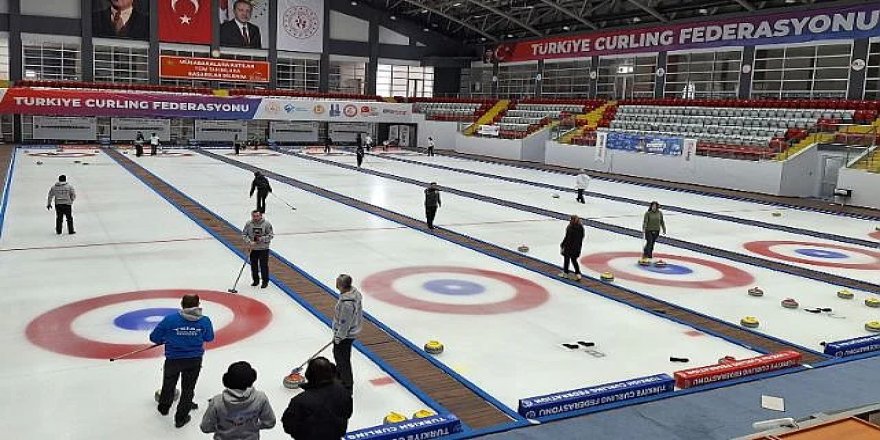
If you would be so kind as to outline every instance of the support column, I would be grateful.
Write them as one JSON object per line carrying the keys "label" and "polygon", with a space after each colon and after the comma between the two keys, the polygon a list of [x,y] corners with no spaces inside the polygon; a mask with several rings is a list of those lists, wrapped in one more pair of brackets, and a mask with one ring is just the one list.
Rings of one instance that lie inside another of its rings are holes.
{"label": "support column", "polygon": [[368,37],[369,53],[368,62],[366,66],[365,79],[365,94],[370,95],[376,94],[377,86],[377,78],[379,51],[379,26],[378,22],[374,20],[370,20],[369,25],[369,33]]}
{"label": "support column", "polygon": [[[23,60],[20,18],[20,0],[10,0],[8,5],[9,21],[9,44],[10,80],[17,81],[22,79],[24,66]],[[22,118],[20,114],[13,114],[13,124],[14,140],[17,144],[22,142]]]}
{"label": "support column", "polygon": [[326,92],[329,90],[329,61],[330,39],[330,2],[325,2],[323,18],[323,49],[320,57],[319,66],[319,91]]}
{"label": "support column", "polygon": [[[667,58],[668,53],[666,51],[658,52],[657,59],[657,66],[655,70],[655,77],[654,98],[662,98],[664,95],[667,70]],[[662,75],[656,74],[661,71],[659,70],[662,69]]]}
{"label": "support column", "polygon": [[278,0],[269,0],[269,9],[270,13],[269,18],[269,36],[268,59],[270,70],[269,81],[267,85],[268,89],[275,89],[277,86],[277,75],[278,71],[277,66],[278,56],[277,39],[278,25],[277,21],[278,13]]}
{"label": "support column", "polygon": [[[848,88],[847,99],[858,100],[863,99],[864,95],[870,42],[867,38],[854,40],[853,44],[849,79]],[[861,69],[857,70],[852,68],[854,60],[861,60]]]}
{"label": "support column", "polygon": [[[150,34],[148,51],[149,61],[149,82],[152,84],[159,84],[160,80],[159,73],[159,58],[160,54],[159,31],[158,19],[159,21],[158,1],[149,2],[150,14]],[[83,2],[91,5],[90,1],[86,0]],[[91,26],[89,26],[89,33],[91,30]]]}
{"label": "support column", "polygon": [[81,0],[81,18],[80,22],[81,30],[81,51],[80,55],[81,65],[81,79],[84,81],[94,81],[94,46],[92,38],[92,2],[89,0]]}
{"label": "support column", "polygon": [[[738,99],[749,99],[751,95],[752,78],[753,74],[755,57],[755,46],[747,46],[743,48],[742,55],[742,60],[740,68]],[[743,66],[749,65],[747,73],[743,72]]]}
{"label": "support column", "polygon": [[[600,60],[598,56],[593,56],[591,59],[591,73],[588,79],[588,97],[592,99],[597,98],[598,92],[598,86],[599,64]],[[595,72],[595,77],[593,77],[592,72]]]}
{"label": "support column", "polygon": [[492,73],[491,92],[491,96],[497,97],[499,92],[499,75],[500,69],[499,62],[495,61],[492,66]]}
{"label": "support column", "polygon": [[537,73],[535,79],[536,82],[535,87],[535,96],[538,97],[542,96],[543,92],[543,82],[544,68],[545,64],[544,60],[538,60],[537,67]]}

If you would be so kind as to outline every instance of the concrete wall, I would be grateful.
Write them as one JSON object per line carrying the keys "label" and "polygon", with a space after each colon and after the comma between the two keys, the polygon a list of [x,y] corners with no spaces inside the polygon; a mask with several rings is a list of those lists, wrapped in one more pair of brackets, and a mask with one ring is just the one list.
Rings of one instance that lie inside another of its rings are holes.
{"label": "concrete wall", "polygon": [[418,122],[418,138],[417,142],[419,147],[427,147],[428,143],[427,138],[432,136],[438,150],[455,150],[457,140],[456,135],[458,132],[459,122],[438,121],[426,120]]}
{"label": "concrete wall", "polygon": [[783,169],[780,184],[779,195],[798,197],[815,197],[819,195],[821,179],[822,177],[820,166],[819,152],[817,146],[814,145],[806,149],[791,157],[783,163]]}
{"label": "concrete wall", "polygon": [[565,145],[550,141],[547,145],[545,163],[555,165],[643,177],[711,186],[779,195],[782,176],[783,163],[770,161],[759,162],[698,156],[694,156],[691,161],[685,161],[683,156],[667,156],[608,150],[604,163],[595,161],[595,147]]}
{"label": "concrete wall", "polygon": [[522,160],[530,162],[544,163],[545,157],[546,144],[550,138],[550,129],[543,129],[523,139],[522,140]]}
{"label": "concrete wall", "polygon": [[523,160],[523,140],[516,140],[480,137],[473,137],[465,136],[460,133],[456,133],[456,152],[494,157],[513,160]]}
{"label": "concrete wall", "polygon": [[880,174],[872,173],[862,170],[846,168],[840,170],[838,182],[838,188],[848,189],[852,189],[852,198],[846,203],[852,205],[880,209]]}

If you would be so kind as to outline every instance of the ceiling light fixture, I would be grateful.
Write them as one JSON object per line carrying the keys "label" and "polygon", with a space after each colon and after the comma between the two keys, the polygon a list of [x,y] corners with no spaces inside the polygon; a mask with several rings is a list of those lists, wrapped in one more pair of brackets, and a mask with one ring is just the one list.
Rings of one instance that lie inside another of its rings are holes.
{"label": "ceiling light fixture", "polygon": [[514,38],[514,35],[512,34],[507,34],[507,38]]}
{"label": "ceiling light fixture", "polygon": [[708,9],[704,8],[701,8],[697,11],[701,14],[706,15],[709,13]]}
{"label": "ceiling light fixture", "polygon": [[462,6],[462,3],[461,2],[457,2],[453,4],[454,7],[458,7]]}
{"label": "ceiling light fixture", "polygon": [[424,32],[429,32],[429,28],[426,27],[424,28],[423,29]]}
{"label": "ceiling light fixture", "polygon": [[396,20],[396,16],[395,15],[391,15],[389,18],[392,20]]}
{"label": "ceiling light fixture", "polygon": [[420,12],[423,14],[425,14],[429,12],[427,9],[424,9]]}
{"label": "ceiling light fixture", "polygon": [[358,4],[358,2],[353,0],[351,2],[352,7],[353,6],[357,6]]}
{"label": "ceiling light fixture", "polygon": [[570,31],[570,26],[566,25],[562,27],[563,31]]}
{"label": "ceiling light fixture", "polygon": [[633,17],[632,20],[633,23],[639,23],[641,20],[641,18],[639,17]]}

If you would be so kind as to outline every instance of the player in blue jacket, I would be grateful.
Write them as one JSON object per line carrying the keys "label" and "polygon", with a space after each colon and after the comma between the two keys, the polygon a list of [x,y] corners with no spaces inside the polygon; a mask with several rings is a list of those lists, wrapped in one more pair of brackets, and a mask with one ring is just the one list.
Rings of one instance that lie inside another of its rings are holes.
{"label": "player in blue jacket", "polygon": [[175,426],[179,428],[187,424],[191,419],[189,412],[198,407],[193,401],[195,386],[200,372],[204,350],[204,343],[214,340],[213,326],[209,318],[202,315],[202,310],[199,306],[199,295],[188,294],[183,297],[181,303],[182,308],[178,313],[166,316],[150,334],[150,340],[157,344],[164,344],[166,360],[164,364],[163,381],[158,407],[160,414],[167,415],[174,400],[174,393],[179,377],[181,381],[181,392],[175,416]]}

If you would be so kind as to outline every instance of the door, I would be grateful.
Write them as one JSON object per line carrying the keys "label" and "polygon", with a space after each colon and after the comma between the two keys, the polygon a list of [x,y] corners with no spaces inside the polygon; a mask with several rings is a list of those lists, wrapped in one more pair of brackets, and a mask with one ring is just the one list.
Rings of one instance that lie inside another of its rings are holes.
{"label": "door", "polygon": [[834,191],[837,186],[838,177],[840,169],[845,165],[845,158],[837,156],[824,156],[822,164],[822,174],[820,192],[819,196],[824,199],[832,199]]}

